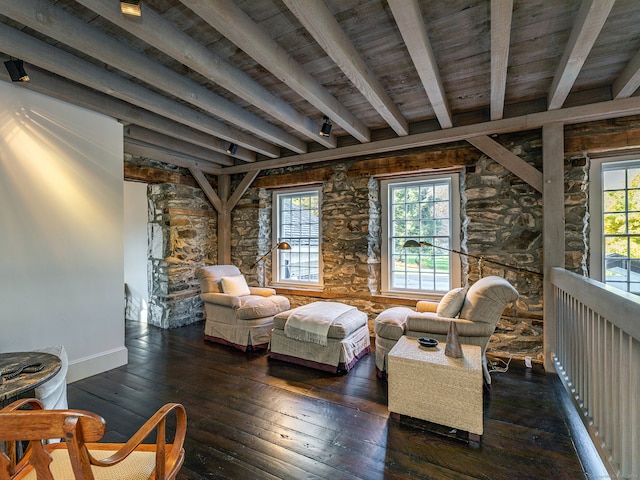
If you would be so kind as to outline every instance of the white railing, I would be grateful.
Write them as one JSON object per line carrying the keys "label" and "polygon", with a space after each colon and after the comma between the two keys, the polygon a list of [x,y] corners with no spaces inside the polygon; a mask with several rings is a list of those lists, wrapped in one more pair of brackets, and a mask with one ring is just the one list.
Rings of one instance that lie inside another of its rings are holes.
{"label": "white railing", "polygon": [[578,408],[592,440],[612,478],[636,480],[640,479],[640,302],[636,296],[560,268],[553,268],[550,280],[554,287],[554,299],[557,333],[554,360],[558,373]]}

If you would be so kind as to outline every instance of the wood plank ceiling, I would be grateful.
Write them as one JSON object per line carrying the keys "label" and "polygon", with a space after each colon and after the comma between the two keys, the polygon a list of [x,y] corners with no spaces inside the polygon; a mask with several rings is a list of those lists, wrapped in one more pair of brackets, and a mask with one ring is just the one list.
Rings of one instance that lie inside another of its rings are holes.
{"label": "wood plank ceiling", "polygon": [[[626,114],[640,111],[640,4],[635,0],[147,0],[142,0],[142,18],[122,15],[117,0],[0,0],[0,57],[22,59],[32,80],[22,85],[112,116],[125,124],[125,151],[216,174],[391,151],[503,131],[540,127],[558,109],[561,118],[572,118],[575,107],[594,105],[594,109],[580,114],[589,118],[596,112],[618,111]],[[324,137],[318,134],[325,115],[332,121],[331,136]],[[226,153],[230,143],[240,146],[233,156]],[[0,78],[9,81],[4,69]]]}

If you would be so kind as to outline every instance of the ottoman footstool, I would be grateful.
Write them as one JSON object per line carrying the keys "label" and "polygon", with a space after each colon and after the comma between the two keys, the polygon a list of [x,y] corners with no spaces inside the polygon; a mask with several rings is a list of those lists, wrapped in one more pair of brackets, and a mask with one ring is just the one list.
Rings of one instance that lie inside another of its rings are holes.
{"label": "ottoman footstool", "polygon": [[[354,308],[329,321],[326,341],[326,345],[290,337],[285,332],[285,327],[290,315],[298,309],[293,309],[277,314],[274,318],[274,327],[271,338],[270,347],[270,358],[286,361],[334,373],[341,371],[346,373],[356,364],[358,360],[371,351],[368,318],[365,313]],[[333,302],[315,302],[304,306],[306,311],[317,310],[319,314],[331,305],[337,305]]]}

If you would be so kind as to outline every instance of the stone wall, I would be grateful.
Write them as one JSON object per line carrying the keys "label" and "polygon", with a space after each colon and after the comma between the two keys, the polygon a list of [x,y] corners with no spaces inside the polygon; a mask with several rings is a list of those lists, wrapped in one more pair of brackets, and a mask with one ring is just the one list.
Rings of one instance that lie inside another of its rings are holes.
{"label": "stone wall", "polygon": [[231,213],[231,258],[232,264],[237,266],[245,276],[249,285],[264,286],[270,282],[264,278],[264,273],[270,266],[270,255],[266,262],[254,266],[259,257],[271,249],[271,196],[267,190],[254,188],[248,190]]}
{"label": "stone wall", "polygon": [[564,171],[565,177],[565,268],[578,274],[588,276],[589,254],[589,212],[588,208],[589,200],[589,176],[590,162],[588,157],[582,153],[565,159]]}
{"label": "stone wall", "polygon": [[[404,302],[379,296],[380,284],[381,211],[379,181],[369,175],[352,176],[349,172],[354,161],[328,163],[332,174],[322,183],[322,217],[324,290],[320,293],[287,292],[293,307],[319,300],[338,300],[355,306],[368,314],[371,328],[376,315],[385,309]],[[199,265],[216,263],[216,213],[198,187],[167,183],[149,186],[150,220],[150,322],[168,329],[201,320],[203,313],[194,272]],[[470,254],[537,272],[542,271],[542,195],[489,157],[477,153],[477,159],[461,175],[461,221],[462,250]],[[539,276],[485,262],[483,274],[505,276],[521,294],[519,301],[506,311],[489,346],[489,351],[497,355],[542,358],[542,280]],[[271,189],[249,188],[232,212],[231,257],[252,285],[269,285],[271,280],[271,256],[254,267],[257,259],[271,248]],[[579,272],[586,272],[587,258],[588,212],[587,207],[588,157],[578,155],[565,161],[566,268]],[[541,171],[542,165],[541,139],[539,131],[497,138],[501,144]],[[473,284],[479,277],[477,261],[463,262],[463,280]],[[269,171],[262,175],[294,174],[303,177],[305,171],[323,166],[310,165]],[[232,176],[232,190],[236,188],[242,176]]]}
{"label": "stone wall", "polygon": [[149,216],[149,303],[149,323],[164,328],[173,328],[203,320],[203,307],[199,295],[199,286],[195,276],[195,268],[205,264],[215,264],[217,260],[217,219],[213,208],[200,189],[192,186],[165,183],[148,186]]}
{"label": "stone wall", "polygon": [[[340,300],[368,313],[371,331],[377,313],[398,303],[380,296],[380,280],[381,210],[379,180],[368,176],[349,176],[351,161],[330,164],[333,174],[323,184],[322,199],[323,293],[286,292],[294,307],[319,300]],[[461,217],[463,251],[536,272],[542,271],[542,195],[503,167],[485,156],[478,155],[477,163],[461,175]],[[540,277],[497,266],[486,261],[483,275],[495,274],[506,277],[521,292],[521,297],[501,322],[491,347],[496,354],[542,356],[542,281]],[[258,256],[270,249],[271,203],[271,190],[254,188],[248,190],[238,208],[233,212],[232,257],[251,282],[269,284],[271,257],[266,260],[265,279],[260,265],[252,270],[248,268]],[[510,143],[500,139],[509,148],[537,168],[541,168],[541,142],[539,134],[515,137]],[[478,279],[477,263],[470,261],[466,265],[462,278],[472,283]],[[278,174],[301,170],[297,169],[282,169]]]}
{"label": "stone wall", "polygon": [[[543,359],[542,276],[526,272],[542,272],[542,194],[516,176],[507,169],[482,154],[474,169],[470,169],[465,176],[465,187],[462,192],[465,228],[463,249],[472,255],[485,257],[483,276],[496,275],[506,278],[521,295],[512,307],[508,308],[499,323],[487,351],[500,356],[528,356]],[[541,138],[537,135],[496,139],[504,146],[536,168],[541,169]],[[469,260],[468,283],[474,283],[479,277],[477,260]],[[516,268],[511,269],[491,263],[490,259]]]}
{"label": "stone wall", "polygon": [[324,287],[325,292],[347,296],[354,293],[369,294],[368,244],[369,216],[369,178],[353,177],[348,176],[349,163],[340,163],[333,166],[334,174],[330,180],[325,183],[322,194],[322,248]]}

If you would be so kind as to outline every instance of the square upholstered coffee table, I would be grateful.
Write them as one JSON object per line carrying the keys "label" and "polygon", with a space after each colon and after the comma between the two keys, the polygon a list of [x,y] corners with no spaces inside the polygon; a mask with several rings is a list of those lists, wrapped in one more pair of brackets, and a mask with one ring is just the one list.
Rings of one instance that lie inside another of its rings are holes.
{"label": "square upholstered coffee table", "polygon": [[483,380],[481,350],[479,346],[463,345],[464,358],[452,358],[444,355],[445,343],[430,348],[421,346],[415,338],[402,336],[388,354],[388,407],[390,412],[411,417],[468,432],[470,442],[479,442],[483,431]]}

